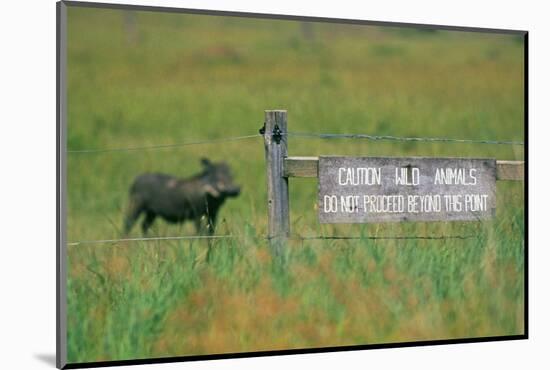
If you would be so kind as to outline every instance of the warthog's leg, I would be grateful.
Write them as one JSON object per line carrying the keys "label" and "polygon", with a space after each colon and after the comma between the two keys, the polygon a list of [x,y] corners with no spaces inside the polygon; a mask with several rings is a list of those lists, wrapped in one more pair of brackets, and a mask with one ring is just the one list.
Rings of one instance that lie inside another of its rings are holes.
{"label": "warthog's leg", "polygon": [[203,234],[202,219],[203,218],[196,218],[194,221],[194,223],[197,235],[201,235]]}
{"label": "warthog's leg", "polygon": [[154,221],[156,217],[156,214],[152,212],[148,211],[147,211],[144,219],[141,226],[142,226],[142,231],[144,235],[146,235],[149,228],[150,228]]}
{"label": "warthog's leg", "polygon": [[206,226],[208,235],[213,235],[215,231],[216,221],[216,215],[214,214],[212,214],[207,217],[207,224]]}
{"label": "warthog's leg", "polygon": [[142,211],[143,211],[142,207],[141,202],[134,200],[136,199],[131,199],[128,207],[126,213],[124,224],[124,235],[128,234],[139,217]]}
{"label": "warthog's leg", "polygon": [[194,220],[196,230],[197,234],[202,235],[213,235],[215,230],[215,217],[209,217],[205,215],[200,218]]}
{"label": "warthog's leg", "polygon": [[[216,218],[215,215],[204,215],[199,221],[199,226],[201,230],[200,234],[205,234],[209,236],[213,235],[215,231],[215,222]],[[210,262],[212,257],[214,240],[209,238],[207,242],[208,244],[206,258],[206,262]]]}

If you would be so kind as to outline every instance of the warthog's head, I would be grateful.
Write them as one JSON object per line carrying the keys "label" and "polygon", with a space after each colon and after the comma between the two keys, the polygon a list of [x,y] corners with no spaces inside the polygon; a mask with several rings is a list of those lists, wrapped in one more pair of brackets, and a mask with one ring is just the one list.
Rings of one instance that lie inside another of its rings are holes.
{"label": "warthog's head", "polygon": [[206,181],[204,191],[214,198],[237,197],[240,193],[240,187],[233,183],[233,179],[231,171],[227,163],[223,162],[214,163],[205,158],[201,158],[201,162],[204,168],[204,174]]}

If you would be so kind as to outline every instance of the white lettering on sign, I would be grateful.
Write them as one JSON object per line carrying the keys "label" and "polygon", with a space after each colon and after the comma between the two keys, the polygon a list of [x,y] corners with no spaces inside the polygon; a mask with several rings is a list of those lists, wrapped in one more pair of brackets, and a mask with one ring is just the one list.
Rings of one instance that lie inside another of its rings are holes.
{"label": "white lettering on sign", "polygon": [[467,177],[466,174],[466,169],[462,168],[437,168],[434,179],[434,184],[443,184],[450,185],[448,184],[463,185],[476,185],[476,179],[475,174],[477,170],[474,168],[469,169]]}
{"label": "white lettering on sign", "polygon": [[406,185],[410,186],[419,184],[419,168],[410,168],[404,167],[406,168],[395,168],[395,181],[396,185]]}
{"label": "white lettering on sign", "polygon": [[431,221],[476,220],[492,217],[495,211],[496,161],[491,159],[437,158],[319,157],[319,218],[322,223],[343,223],[399,221]]}
{"label": "white lettering on sign", "polygon": [[343,167],[338,169],[338,175],[339,185],[380,185],[380,168],[347,168]]}

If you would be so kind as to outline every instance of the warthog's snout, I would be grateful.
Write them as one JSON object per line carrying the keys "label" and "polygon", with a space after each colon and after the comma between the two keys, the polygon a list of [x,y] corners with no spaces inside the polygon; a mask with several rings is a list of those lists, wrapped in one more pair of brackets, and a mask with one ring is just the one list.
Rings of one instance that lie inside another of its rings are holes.
{"label": "warthog's snout", "polygon": [[235,197],[239,195],[240,193],[240,187],[238,186],[233,186],[231,187],[225,188],[223,192],[229,197]]}

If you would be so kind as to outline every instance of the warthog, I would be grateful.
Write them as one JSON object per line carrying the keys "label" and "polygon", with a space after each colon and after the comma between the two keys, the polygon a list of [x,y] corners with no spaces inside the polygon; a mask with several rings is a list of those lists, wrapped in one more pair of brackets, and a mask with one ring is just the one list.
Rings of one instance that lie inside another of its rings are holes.
{"label": "warthog", "polygon": [[169,223],[179,223],[189,220],[193,220],[198,233],[204,233],[213,234],[217,215],[220,208],[226,198],[239,196],[240,187],[234,184],[229,166],[225,162],[213,163],[204,158],[200,161],[204,167],[202,172],[190,178],[182,179],[165,174],[153,173],[142,174],[136,178],[130,189],[130,199],[124,225],[125,235],[129,232],[142,213],[146,214],[142,223],[142,231],[145,235],[158,215]]}

